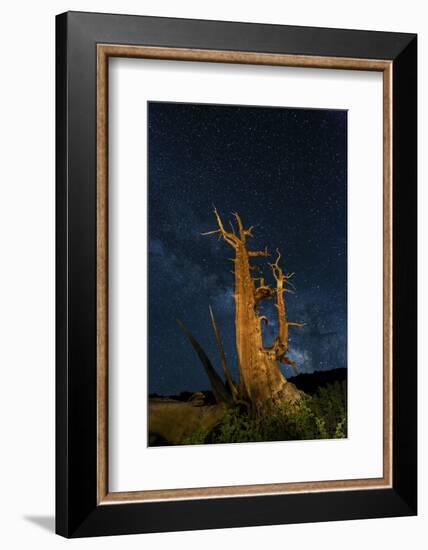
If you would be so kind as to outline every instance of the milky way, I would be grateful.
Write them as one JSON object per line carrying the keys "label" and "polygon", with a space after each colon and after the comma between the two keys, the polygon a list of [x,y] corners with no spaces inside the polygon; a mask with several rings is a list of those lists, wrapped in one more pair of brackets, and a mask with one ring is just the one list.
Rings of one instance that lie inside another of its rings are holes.
{"label": "milky way", "polygon": [[[286,294],[289,321],[306,322],[306,327],[290,329],[290,357],[294,358],[301,372],[346,367],[347,313],[347,111],[157,103],[150,102],[148,106],[149,122],[149,391],[164,394],[209,389],[209,383],[194,351],[176,323],[178,317],[190,328],[216,366],[220,368],[208,307],[212,306],[221,330],[229,366],[236,376],[237,361],[234,337],[234,312],[232,262],[233,250],[216,236],[202,236],[203,232],[217,228],[212,211],[215,204],[226,225],[233,211],[238,211],[245,225],[254,225],[254,239],[249,239],[249,247],[259,250],[266,246],[273,255],[277,247],[282,253],[284,271],[294,272],[295,295]],[[276,322],[272,304],[266,303],[263,311],[271,320],[263,335],[267,345],[275,336]],[[287,378],[292,375],[288,367],[282,367]],[[271,270],[266,266],[264,273],[269,280]],[[259,259],[258,264],[263,267],[267,259]]]}

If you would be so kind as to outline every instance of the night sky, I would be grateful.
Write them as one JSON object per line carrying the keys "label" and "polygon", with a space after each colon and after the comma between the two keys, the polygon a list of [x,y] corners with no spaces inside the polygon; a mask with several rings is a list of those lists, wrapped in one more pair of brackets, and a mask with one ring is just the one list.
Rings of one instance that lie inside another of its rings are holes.
{"label": "night sky", "polygon": [[[245,226],[254,225],[254,239],[248,239],[248,247],[257,251],[267,246],[274,259],[276,247],[281,251],[283,271],[294,272],[295,295],[285,294],[289,320],[308,323],[304,328],[290,328],[290,357],[295,360],[300,372],[346,367],[347,313],[347,111],[160,103],[149,102],[148,106],[149,120],[148,134],[149,152],[149,392],[170,395],[185,391],[209,389],[210,385],[198,357],[175,321],[180,318],[197,338],[220,373],[221,368],[207,306],[212,305],[221,332],[229,366],[237,378],[237,358],[235,344],[232,262],[233,249],[215,235],[205,236],[200,234],[217,228],[213,212],[213,204],[217,208],[226,227],[233,211],[239,212]],[[270,346],[276,334],[276,316],[272,303],[264,302],[263,311],[271,320],[264,332],[265,343]],[[272,282],[270,269],[266,264],[269,258],[257,258],[254,263],[264,267],[265,278]],[[287,378],[293,374],[288,366],[281,366]]]}

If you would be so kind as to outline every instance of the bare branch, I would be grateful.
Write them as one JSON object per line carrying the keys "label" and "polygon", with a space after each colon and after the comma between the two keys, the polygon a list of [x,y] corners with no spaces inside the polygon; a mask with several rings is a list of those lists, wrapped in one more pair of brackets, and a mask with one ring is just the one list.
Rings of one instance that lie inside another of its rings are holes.
{"label": "bare branch", "polygon": [[251,226],[247,229],[244,228],[242,221],[238,213],[237,212],[233,212],[232,214],[235,218],[238,226],[240,238],[243,244],[244,243],[246,242],[246,237],[253,237],[252,230],[253,232],[254,226]]}
{"label": "bare branch", "polygon": [[221,338],[221,334],[218,326],[216,322],[212,308],[209,306],[210,315],[216,339],[217,346],[220,354],[221,362],[227,383],[229,387],[232,397],[235,402],[238,397],[238,391],[234,383],[230,372],[227,366],[226,358]]}
{"label": "bare branch", "polygon": [[241,240],[245,241],[245,231],[243,226],[242,221],[238,213],[237,212],[233,212],[232,214],[235,218],[237,222],[239,230],[240,236],[241,236]]}
{"label": "bare branch", "polygon": [[216,234],[220,233],[221,235],[221,230],[219,229],[210,231],[206,232],[200,234],[203,236],[212,235],[212,234]]}
{"label": "bare branch", "polygon": [[232,398],[231,394],[229,393],[222,380],[213,367],[211,362],[202,347],[184,323],[178,319],[176,321],[189,340],[202,363],[212,386],[213,392],[218,403],[223,402],[231,402]]}
{"label": "bare branch", "polygon": [[291,365],[295,370],[295,365],[293,361],[288,358],[287,355],[289,344],[289,326],[304,326],[304,323],[288,322],[286,304],[284,298],[284,292],[293,294],[294,293],[291,289],[286,287],[287,284],[294,288],[294,285],[288,280],[295,274],[293,273],[283,276],[283,271],[279,264],[281,258],[281,254],[277,248],[277,257],[274,263],[269,264],[272,270],[273,275],[276,281],[276,305],[278,324],[278,334],[273,347],[276,359],[282,363]]}
{"label": "bare branch", "polygon": [[248,251],[248,256],[251,257],[265,257],[270,256],[270,255],[266,247],[264,251]]}
{"label": "bare branch", "polygon": [[278,249],[276,249],[277,255],[277,257],[274,263],[268,263],[271,268],[274,276],[277,282],[278,287],[279,287],[281,283],[281,289],[283,280],[284,279],[282,270],[279,266],[279,260],[281,259],[281,255]]}
{"label": "bare branch", "polygon": [[284,278],[284,283],[288,285],[294,290],[296,290],[296,289],[295,285],[288,280],[289,279]]}
{"label": "bare branch", "polygon": [[206,235],[219,234],[219,238],[223,238],[229,245],[236,249],[240,242],[239,238],[233,233],[235,232],[230,232],[226,231],[223,225],[222,221],[218,212],[214,206],[214,214],[215,214],[218,226],[218,229],[201,234]]}
{"label": "bare branch", "polygon": [[252,230],[254,229],[254,226],[250,226],[249,228],[244,230],[245,235],[253,238]]}

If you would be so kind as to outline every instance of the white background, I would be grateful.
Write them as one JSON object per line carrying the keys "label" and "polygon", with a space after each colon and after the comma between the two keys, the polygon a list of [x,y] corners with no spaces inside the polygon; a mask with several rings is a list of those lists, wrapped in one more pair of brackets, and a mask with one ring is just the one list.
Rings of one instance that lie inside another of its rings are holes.
{"label": "white background", "polygon": [[[382,201],[383,179],[382,153],[383,135],[383,85],[381,73],[373,72],[271,67],[253,67],[223,64],[196,64],[191,62],[130,59],[115,59],[110,62],[109,163],[109,263],[109,320],[109,486],[111,491],[161,489],[382,477],[382,320],[382,251],[383,217]],[[147,100],[224,104],[266,105],[348,110],[348,253],[348,439],[342,440],[147,448],[146,416],[147,406],[147,345],[145,341],[147,301],[147,181],[146,135],[147,119]],[[362,265],[370,275],[370,284],[361,292]]]}
{"label": "white background", "polygon": [[[0,335],[0,363],[2,371],[0,390],[1,447],[0,462],[0,544],[6,549],[71,547],[76,548],[140,548],[144,545],[152,549],[201,547],[205,549],[242,547],[253,548],[271,545],[303,549],[318,548],[359,550],[364,545],[369,548],[380,546],[392,550],[406,547],[421,549],[426,547],[427,515],[427,485],[425,471],[420,471],[420,516],[409,518],[267,527],[68,541],[52,535],[54,504],[54,138],[54,14],[69,9],[290,24],[416,32],[420,33],[420,87],[425,83],[428,21],[421,0],[409,0],[405,3],[389,0],[346,2],[339,0],[321,3],[317,0],[283,3],[272,0],[261,2],[220,0],[210,3],[183,0],[129,1],[98,1],[78,2],[74,0],[50,2],[38,2],[10,2],[2,6],[0,29],[2,52],[0,119],[1,158],[0,167]],[[428,390],[426,373],[422,368],[426,354],[422,340],[425,325],[426,295],[420,290],[420,375],[419,379],[420,411],[420,465],[426,460],[426,404],[422,401]],[[420,104],[420,214],[426,203],[426,192],[422,189],[425,173],[422,151],[426,151],[426,109]],[[426,244],[425,225],[420,215],[421,238],[418,245],[421,253]],[[420,281],[426,278],[425,257],[420,256]]]}

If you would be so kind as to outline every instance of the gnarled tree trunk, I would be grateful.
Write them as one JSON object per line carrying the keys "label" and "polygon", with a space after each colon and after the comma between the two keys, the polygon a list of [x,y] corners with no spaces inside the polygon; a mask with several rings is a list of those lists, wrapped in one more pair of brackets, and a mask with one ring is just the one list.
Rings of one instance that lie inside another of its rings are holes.
{"label": "gnarled tree trunk", "polygon": [[[285,400],[293,402],[300,398],[300,393],[293,384],[288,383],[278,365],[278,361],[288,364],[294,364],[286,355],[288,348],[288,327],[301,324],[287,322],[285,304],[283,294],[287,289],[285,285],[291,276],[284,276],[278,264],[280,255],[275,263],[271,265],[277,284],[276,290],[266,285],[263,278],[253,279],[251,274],[252,268],[249,258],[259,256],[269,256],[267,251],[252,251],[247,249],[247,237],[252,237],[252,227],[245,229],[238,214],[234,214],[237,223],[238,233],[232,226],[232,231],[226,231],[217,210],[214,211],[219,229],[205,234],[219,233],[223,238],[235,251],[234,265],[235,287],[234,295],[236,310],[235,322],[236,336],[236,344],[239,364],[240,380],[240,393],[243,399],[250,402],[258,408],[268,401]],[[258,302],[264,299],[270,299],[276,296],[279,333],[272,348],[265,348],[263,343],[261,323],[266,319],[258,314]],[[259,285],[255,286],[255,280],[261,281]]]}

